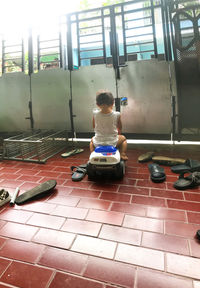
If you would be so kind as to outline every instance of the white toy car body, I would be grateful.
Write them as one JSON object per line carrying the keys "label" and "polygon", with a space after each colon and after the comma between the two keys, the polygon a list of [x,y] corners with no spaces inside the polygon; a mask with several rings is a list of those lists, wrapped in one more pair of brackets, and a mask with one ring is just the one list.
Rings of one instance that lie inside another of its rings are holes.
{"label": "white toy car body", "polygon": [[124,176],[125,172],[125,166],[124,161],[120,161],[120,155],[119,151],[116,147],[112,146],[99,146],[94,149],[96,150],[92,152],[89,158],[89,160],[87,164],[87,173],[89,178],[93,177],[97,175],[103,175],[101,174],[111,173],[118,178],[122,178]]}

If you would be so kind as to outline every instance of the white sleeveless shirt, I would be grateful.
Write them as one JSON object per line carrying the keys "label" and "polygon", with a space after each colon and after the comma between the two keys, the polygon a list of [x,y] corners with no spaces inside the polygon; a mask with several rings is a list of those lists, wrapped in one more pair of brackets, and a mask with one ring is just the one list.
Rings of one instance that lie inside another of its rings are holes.
{"label": "white sleeveless shirt", "polygon": [[111,145],[116,146],[118,139],[118,132],[117,125],[120,114],[120,112],[112,111],[111,113],[105,114],[100,111],[95,111],[93,115],[94,117],[95,122],[95,126],[94,131],[95,131],[95,135],[93,138],[93,143],[95,147],[101,145]]}

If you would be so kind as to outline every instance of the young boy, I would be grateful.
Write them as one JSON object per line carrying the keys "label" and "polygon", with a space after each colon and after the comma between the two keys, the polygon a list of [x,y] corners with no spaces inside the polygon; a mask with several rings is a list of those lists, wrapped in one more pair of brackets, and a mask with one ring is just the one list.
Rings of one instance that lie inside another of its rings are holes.
{"label": "young boy", "polygon": [[95,136],[91,139],[90,146],[90,152],[93,152],[95,147],[102,145],[111,145],[115,146],[119,149],[122,160],[129,160],[126,154],[127,148],[127,142],[125,136],[121,135],[122,125],[121,119],[120,112],[113,111],[114,98],[111,92],[103,91],[99,91],[96,95],[96,103],[100,110],[95,112],[93,116],[93,127],[95,132]]}

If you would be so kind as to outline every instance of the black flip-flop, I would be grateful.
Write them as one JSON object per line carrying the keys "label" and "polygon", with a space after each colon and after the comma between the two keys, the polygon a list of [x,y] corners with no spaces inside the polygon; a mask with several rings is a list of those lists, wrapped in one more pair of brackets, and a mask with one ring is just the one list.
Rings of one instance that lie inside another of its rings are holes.
{"label": "black flip-flop", "polygon": [[82,164],[84,165],[76,166],[71,166],[72,176],[72,181],[80,181],[84,178],[87,173],[86,166],[86,164]]}
{"label": "black flip-flop", "polygon": [[165,181],[166,177],[165,173],[164,168],[163,168],[157,164],[155,163],[151,164],[149,164],[148,167],[151,174],[151,180],[154,182],[161,182]]}
{"label": "black flip-flop", "polygon": [[197,160],[187,159],[184,165],[176,165],[171,167],[171,171],[175,173],[179,174],[189,171],[191,172],[200,171],[200,162]]}
{"label": "black flip-flop", "polygon": [[180,175],[178,180],[174,183],[174,187],[179,190],[184,190],[190,188],[196,187],[196,186],[200,185],[200,172],[194,172],[185,177],[184,175],[189,171],[186,171],[181,174]]}

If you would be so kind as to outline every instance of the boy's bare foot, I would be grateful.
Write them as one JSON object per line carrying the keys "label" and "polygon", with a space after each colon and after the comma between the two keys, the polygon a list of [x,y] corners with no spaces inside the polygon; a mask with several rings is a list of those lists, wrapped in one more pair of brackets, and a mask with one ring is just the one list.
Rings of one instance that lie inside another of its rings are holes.
{"label": "boy's bare foot", "polygon": [[121,159],[125,161],[129,160],[128,159],[127,155],[125,153],[121,153]]}

